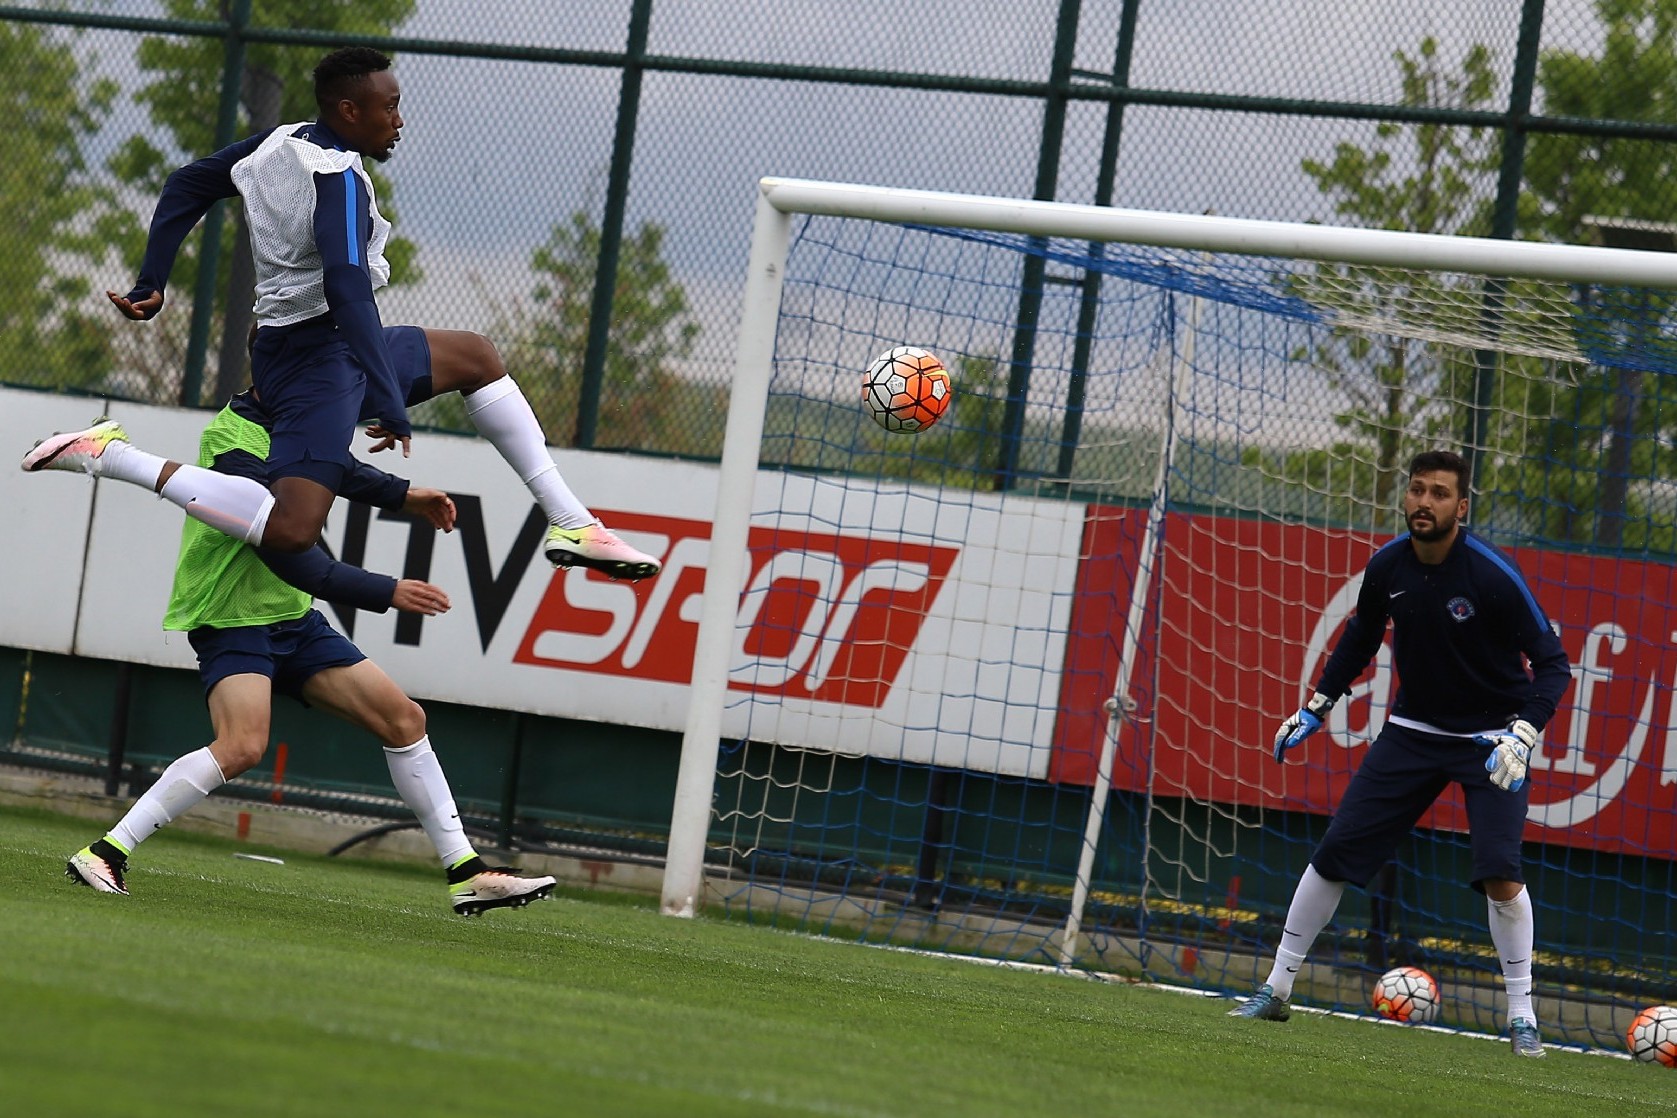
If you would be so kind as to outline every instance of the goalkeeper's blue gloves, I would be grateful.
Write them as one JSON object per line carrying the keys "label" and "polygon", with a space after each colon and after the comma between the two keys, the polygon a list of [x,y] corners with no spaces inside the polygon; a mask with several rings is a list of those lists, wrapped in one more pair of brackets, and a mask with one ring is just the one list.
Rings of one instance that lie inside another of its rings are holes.
{"label": "goalkeeper's blue gloves", "polygon": [[1276,732],[1274,740],[1274,758],[1278,763],[1283,761],[1286,751],[1295,747],[1320,728],[1324,717],[1334,704],[1335,700],[1317,691],[1311,697],[1304,706],[1283,722]]}
{"label": "goalkeeper's blue gloves", "polygon": [[1491,783],[1501,789],[1511,792],[1518,791],[1525,781],[1530,753],[1539,741],[1539,731],[1529,722],[1516,718],[1505,731],[1474,735],[1475,743],[1491,749],[1484,765]]}

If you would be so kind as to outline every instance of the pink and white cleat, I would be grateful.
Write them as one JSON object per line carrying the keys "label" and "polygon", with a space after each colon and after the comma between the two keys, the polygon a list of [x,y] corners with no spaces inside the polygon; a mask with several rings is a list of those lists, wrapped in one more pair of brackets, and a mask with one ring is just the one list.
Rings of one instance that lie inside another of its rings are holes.
{"label": "pink and white cleat", "polygon": [[126,856],[106,839],[82,849],[69,857],[66,866],[65,875],[79,884],[90,887],[99,892],[129,895],[124,880]]}
{"label": "pink and white cleat", "polygon": [[548,897],[557,883],[552,876],[522,877],[512,867],[489,867],[465,881],[450,886],[451,903],[455,912],[462,916],[470,917],[495,908],[524,906],[534,901]]}
{"label": "pink and white cleat", "polygon": [[112,443],[128,443],[129,439],[120,422],[102,417],[89,428],[74,432],[55,434],[39,442],[23,458],[22,467],[24,471],[61,470],[84,472],[96,476],[100,473],[99,460]]}
{"label": "pink and white cleat", "polygon": [[554,526],[549,529],[544,545],[545,556],[554,566],[564,568],[579,566],[597,570],[613,578],[635,581],[652,577],[660,573],[661,565],[658,560],[631,547],[597,521],[579,528],[567,529]]}

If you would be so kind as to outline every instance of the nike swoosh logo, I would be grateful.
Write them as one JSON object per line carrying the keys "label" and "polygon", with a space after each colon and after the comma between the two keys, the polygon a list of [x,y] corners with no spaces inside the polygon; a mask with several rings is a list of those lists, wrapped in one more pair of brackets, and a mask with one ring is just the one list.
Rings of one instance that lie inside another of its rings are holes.
{"label": "nike swoosh logo", "polygon": [[1527,962],[1527,959],[1521,959],[1517,960],[1504,960],[1505,965],[1510,965],[1510,966],[1523,964]]}
{"label": "nike swoosh logo", "polygon": [[1405,589],[1389,593],[1389,599],[1395,599],[1408,592]]}
{"label": "nike swoosh logo", "polygon": [[1299,969],[1298,967],[1289,967],[1284,969],[1286,969],[1288,973],[1297,973]]}

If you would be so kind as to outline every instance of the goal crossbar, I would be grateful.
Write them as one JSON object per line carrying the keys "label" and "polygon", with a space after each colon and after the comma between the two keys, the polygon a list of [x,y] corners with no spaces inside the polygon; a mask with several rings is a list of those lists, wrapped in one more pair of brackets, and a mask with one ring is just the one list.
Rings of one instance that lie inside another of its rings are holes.
{"label": "goal crossbar", "polygon": [[761,196],[779,212],[858,218],[886,222],[1010,232],[1030,235],[1388,267],[1464,272],[1477,275],[1606,285],[1677,288],[1677,253],[1506,240],[1175,213],[771,177],[760,180]]}

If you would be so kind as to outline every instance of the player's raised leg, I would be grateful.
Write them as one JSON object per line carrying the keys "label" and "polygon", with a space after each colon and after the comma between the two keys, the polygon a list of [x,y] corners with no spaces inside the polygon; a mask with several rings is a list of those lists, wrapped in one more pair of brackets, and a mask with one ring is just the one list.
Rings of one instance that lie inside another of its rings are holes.
{"label": "player's raised leg", "polygon": [[523,877],[510,867],[491,867],[481,859],[466,836],[449,785],[427,735],[424,712],[376,665],[367,659],[350,666],[329,668],[312,675],[302,688],[307,702],[364,728],[381,739],[393,783],[406,804],[413,811],[447,872],[451,905],[458,914],[471,917],[493,908],[519,907],[550,895],[556,881],[550,876]]}
{"label": "player's raised leg", "polygon": [[135,446],[120,423],[103,417],[84,430],[56,434],[40,441],[22,460],[22,468],[30,473],[54,470],[78,472],[144,487],[181,508],[187,515],[233,538],[287,552],[304,551],[315,543],[335,494],[327,487],[305,478],[282,478],[272,490],[257,481],[167,459]]}
{"label": "player's raised leg", "polygon": [[462,394],[468,418],[519,476],[549,520],[550,528],[543,548],[550,562],[559,567],[584,566],[621,579],[637,580],[655,576],[662,567],[656,559],[628,545],[606,527],[571,491],[553,460],[537,417],[515,380],[507,372],[498,351],[489,339],[472,331],[426,330],[422,331],[430,350],[431,389],[434,394],[456,390]]}

